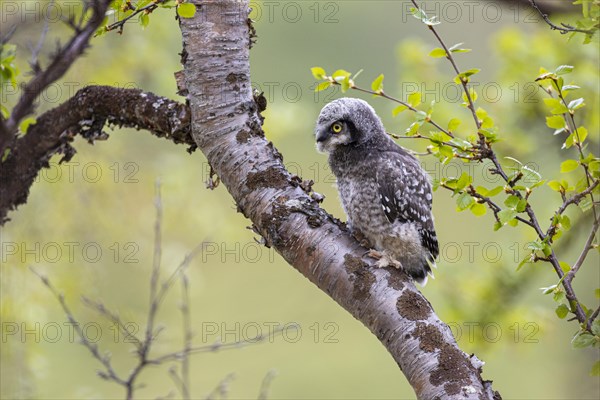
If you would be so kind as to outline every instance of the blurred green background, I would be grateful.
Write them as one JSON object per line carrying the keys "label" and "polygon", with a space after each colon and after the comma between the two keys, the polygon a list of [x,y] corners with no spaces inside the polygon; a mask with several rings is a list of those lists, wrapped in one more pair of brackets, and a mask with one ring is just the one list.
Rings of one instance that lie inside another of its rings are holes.
{"label": "blurred green background", "polygon": [[[269,249],[260,246],[224,187],[211,191],[204,188],[209,169],[200,151],[188,156],[184,148],[134,130],[114,130],[108,140],[91,146],[78,139],[75,144],[78,152],[71,163],[59,165],[57,157],[32,188],[28,203],[9,215],[13,219],[1,229],[1,398],[124,398],[123,389],[95,375],[100,366],[74,338],[56,299],[27,267],[31,266],[48,276],[101,349],[111,352],[117,370],[125,375],[133,364],[132,344],[126,343],[111,324],[79,301],[82,295],[102,302],[141,330],[145,323],[153,249],[154,187],[157,178],[162,183],[163,221],[163,276],[168,276],[188,252],[204,241],[204,251],[188,267],[195,345],[250,339],[273,328],[298,324],[300,329],[252,346],[192,356],[192,397],[205,398],[228,374],[228,398],[257,398],[263,378],[272,371],[276,374],[268,393],[272,399],[411,399],[415,395],[391,357],[370,332]],[[320,107],[342,94],[332,90],[315,94],[310,68],[364,70],[357,82],[366,88],[382,72],[387,93],[402,98],[415,89],[424,91],[424,103],[439,101],[434,117],[443,123],[456,115],[463,118],[465,132],[469,124],[447,61],[426,56],[437,45],[425,26],[409,15],[409,1],[274,1],[252,3],[258,42],[251,51],[252,82],[269,101],[264,130],[283,155],[290,172],[315,181],[314,189],[327,197],[323,205],[332,214],[345,220],[324,155],[316,153],[312,132]],[[493,218],[457,213],[449,192],[437,191],[433,207],[442,251],[436,276],[423,290],[442,320],[450,324],[463,350],[485,360],[484,375],[506,399],[598,399],[600,380],[588,374],[599,352],[571,349],[570,341],[578,326],[554,316],[555,303],[538,289],[558,281],[549,265],[527,265],[517,273],[516,266],[526,254],[525,243],[533,238],[522,226],[492,232]],[[545,123],[542,92],[532,83],[540,69],[569,63],[577,68],[569,78],[579,85],[587,106],[581,114],[590,133],[591,146],[598,148],[598,42],[586,46],[550,30],[525,6],[505,7],[489,1],[426,1],[423,8],[443,21],[438,30],[449,45],[461,42],[473,52],[457,56],[460,68],[483,68],[473,83],[480,92],[479,103],[494,117],[504,136],[497,150],[528,163],[546,178],[558,175],[560,160],[569,157]],[[177,99],[174,72],[179,70],[180,33],[172,11],[157,10],[144,31],[134,22],[127,24],[123,35],[109,34],[93,40],[91,50],[41,96],[40,111],[56,106],[87,84],[135,87]],[[19,24],[12,42],[18,45],[20,70],[27,71],[28,46],[37,44],[45,12],[52,19],[41,60],[46,62],[58,38],[65,42],[68,32],[45,2],[2,1],[2,32],[15,23]],[[153,354],[178,350],[182,341],[179,285],[174,286],[156,319],[163,328]],[[143,372],[137,398],[154,398],[177,392],[166,365]],[[598,253],[593,252],[573,283],[585,304],[598,305],[593,293],[600,280]],[[402,133],[413,120],[408,113],[392,118],[394,104],[354,93],[346,94],[367,99],[381,115],[389,132]],[[560,258],[573,263],[589,224],[577,210],[568,215],[579,223],[570,232],[572,239],[561,248]],[[561,199],[546,187],[531,199],[544,225]],[[464,165],[441,166],[433,157],[423,157],[421,162],[434,178],[458,176]],[[481,167],[472,171],[481,185],[499,182]],[[4,89],[2,103],[13,105],[19,92]],[[78,2],[66,1],[55,4],[63,15]],[[403,140],[402,145],[421,152],[425,143]],[[572,17],[555,15],[556,21],[569,21]]]}

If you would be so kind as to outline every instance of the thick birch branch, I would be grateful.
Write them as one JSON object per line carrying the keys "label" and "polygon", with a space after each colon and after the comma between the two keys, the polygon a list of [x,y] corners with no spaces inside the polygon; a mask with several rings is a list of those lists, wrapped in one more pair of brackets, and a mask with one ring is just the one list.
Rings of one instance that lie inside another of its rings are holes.
{"label": "thick birch branch", "polygon": [[36,119],[36,123],[28,128],[27,134],[17,139],[14,143],[6,160],[0,163],[0,226],[8,221],[7,214],[21,204],[25,203],[31,186],[40,169],[48,167],[50,158],[55,154],[63,154],[63,161],[68,161],[76,153],[71,143],[76,135],[80,134],[90,142],[108,137],[102,130],[105,124],[148,130],[156,136],[166,138],[176,143],[183,143],[195,148],[195,144],[189,134],[190,115],[188,107],[175,101],[136,89],[122,89],[106,86],[91,86],[79,90],[71,99],[59,106],[46,112]]}
{"label": "thick birch branch", "polygon": [[253,222],[255,230],[291,265],[325,292],[372,331],[393,356],[420,399],[499,399],[499,394],[491,390],[491,383],[481,379],[481,362],[474,356],[470,357],[458,348],[449,328],[437,317],[428,301],[418,292],[412,282],[401,271],[375,268],[373,261],[363,257],[366,250],[353,239],[341,224],[320,208],[304,189],[300,179],[289,174],[283,167],[281,154],[265,139],[250,83],[249,50],[251,29],[247,1],[226,0],[196,1],[198,11],[195,18],[180,20],[184,43],[182,60],[192,119],[192,136],[238,205],[238,210]]}

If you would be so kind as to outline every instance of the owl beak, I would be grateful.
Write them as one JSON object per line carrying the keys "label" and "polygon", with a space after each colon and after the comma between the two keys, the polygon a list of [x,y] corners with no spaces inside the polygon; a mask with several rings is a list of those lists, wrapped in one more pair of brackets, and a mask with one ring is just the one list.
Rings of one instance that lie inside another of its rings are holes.
{"label": "owl beak", "polygon": [[323,142],[327,140],[329,136],[329,133],[327,129],[323,130],[321,130],[321,131],[317,133],[316,139],[317,143]]}

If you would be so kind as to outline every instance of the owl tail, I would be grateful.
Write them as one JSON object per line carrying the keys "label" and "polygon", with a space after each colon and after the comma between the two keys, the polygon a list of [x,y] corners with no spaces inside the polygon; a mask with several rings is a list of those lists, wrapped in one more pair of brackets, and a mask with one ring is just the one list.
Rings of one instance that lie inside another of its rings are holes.
{"label": "owl tail", "polygon": [[416,282],[423,288],[427,283],[429,275],[433,279],[435,279],[432,268],[437,268],[435,261],[431,255],[428,256],[430,257],[424,258],[421,270],[411,273],[411,275]]}

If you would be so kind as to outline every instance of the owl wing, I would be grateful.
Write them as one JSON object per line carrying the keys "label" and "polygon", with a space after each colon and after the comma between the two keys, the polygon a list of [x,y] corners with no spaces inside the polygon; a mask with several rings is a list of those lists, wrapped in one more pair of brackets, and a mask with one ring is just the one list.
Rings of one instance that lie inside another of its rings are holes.
{"label": "owl wing", "polygon": [[414,157],[407,153],[385,152],[383,158],[383,162],[377,166],[376,177],[381,205],[390,224],[398,221],[402,223],[411,223],[415,224],[420,235],[422,245],[432,254],[432,261],[439,255],[439,249],[431,212],[432,206],[432,194],[430,182],[428,177]]}

